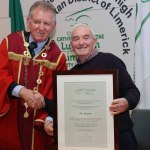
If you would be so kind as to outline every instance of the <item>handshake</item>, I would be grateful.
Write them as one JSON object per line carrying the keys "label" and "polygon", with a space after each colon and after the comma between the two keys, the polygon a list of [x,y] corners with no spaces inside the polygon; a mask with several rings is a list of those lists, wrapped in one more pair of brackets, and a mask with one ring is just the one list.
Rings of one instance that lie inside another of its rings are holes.
{"label": "handshake", "polygon": [[25,103],[30,107],[33,109],[40,109],[45,107],[45,103],[43,95],[36,91],[31,90],[24,87],[19,91],[19,96],[24,99]]}
{"label": "handshake", "polygon": [[[32,108],[33,109],[40,109],[45,107],[45,103],[43,95],[36,91],[31,90],[24,87],[19,91],[19,96],[24,99],[25,103],[25,105],[26,105]],[[45,131],[49,136],[53,136],[53,123],[52,119],[51,121],[46,119],[44,123],[44,127]]]}

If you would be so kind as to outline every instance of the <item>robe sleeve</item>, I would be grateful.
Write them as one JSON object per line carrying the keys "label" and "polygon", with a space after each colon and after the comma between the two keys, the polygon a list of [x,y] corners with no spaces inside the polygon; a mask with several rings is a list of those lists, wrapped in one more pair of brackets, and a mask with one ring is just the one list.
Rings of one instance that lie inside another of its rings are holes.
{"label": "robe sleeve", "polygon": [[57,61],[59,61],[58,64],[57,70],[67,70],[66,58],[64,53],[61,53],[61,56],[59,60]]}
{"label": "robe sleeve", "polygon": [[13,80],[13,79],[9,72],[9,67],[8,52],[8,45],[6,37],[2,42],[0,46],[0,117],[4,116],[9,110],[10,106],[10,102],[8,97],[7,90],[10,84]]}

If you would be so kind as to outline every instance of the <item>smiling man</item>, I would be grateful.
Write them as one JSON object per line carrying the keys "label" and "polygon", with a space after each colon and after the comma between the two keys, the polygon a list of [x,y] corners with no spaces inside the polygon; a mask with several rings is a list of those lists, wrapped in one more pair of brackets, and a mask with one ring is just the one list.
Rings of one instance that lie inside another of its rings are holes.
{"label": "smiling man", "polygon": [[54,6],[50,3],[42,1],[37,1],[31,6],[27,20],[27,26],[29,31],[19,31],[11,34],[4,38],[0,46],[0,74],[0,119],[0,149],[4,149],[25,150],[44,150],[51,149],[51,137],[47,135],[44,129],[44,121],[48,112],[51,116],[52,111],[51,104],[53,99],[52,88],[52,74],[53,70],[66,70],[67,68],[65,55],[61,51],[55,42],[51,39],[50,35],[54,32],[56,25],[56,17],[55,10]]}
{"label": "smiling man", "polygon": [[117,69],[118,73],[118,80],[119,84],[118,87],[119,91],[118,98],[113,100],[112,99],[112,103],[108,108],[109,110],[112,115],[117,115],[119,131],[119,150],[137,150],[137,145],[135,136],[132,129],[133,124],[129,115],[129,110],[130,110],[134,109],[137,105],[139,101],[140,97],[140,95],[139,91],[133,82],[131,78],[126,69],[126,67],[122,60],[110,53],[106,53],[100,52],[95,48],[96,42],[96,38],[95,38],[93,30],[88,26],[84,24],[76,24],[73,28],[71,32],[71,46],[77,57],[77,65],[72,68],[72,70],[91,70],[112,69]]}

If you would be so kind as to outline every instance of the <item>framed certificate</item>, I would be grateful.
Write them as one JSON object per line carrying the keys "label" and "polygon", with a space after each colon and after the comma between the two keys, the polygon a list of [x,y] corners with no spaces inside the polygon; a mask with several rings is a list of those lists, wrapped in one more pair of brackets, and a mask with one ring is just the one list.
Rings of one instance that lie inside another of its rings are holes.
{"label": "framed certificate", "polygon": [[54,131],[54,142],[56,145],[56,150],[118,150],[117,127],[115,129],[114,116],[110,114],[109,109],[109,105],[110,107],[112,101],[117,95],[117,70],[101,70],[97,71],[54,71],[53,76],[54,98],[55,102]]}

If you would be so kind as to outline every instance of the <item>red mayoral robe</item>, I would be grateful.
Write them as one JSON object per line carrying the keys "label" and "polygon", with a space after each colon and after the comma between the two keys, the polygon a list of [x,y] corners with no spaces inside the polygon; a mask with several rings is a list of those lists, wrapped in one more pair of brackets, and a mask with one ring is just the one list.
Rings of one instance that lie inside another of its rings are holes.
{"label": "red mayoral robe", "polygon": [[66,58],[54,41],[49,40],[43,48],[36,56],[32,58],[28,48],[28,44],[25,39],[24,31],[20,32],[16,32],[11,34],[4,39],[3,40],[0,46],[0,150],[43,150],[52,149],[47,145],[51,144],[51,137],[46,134],[44,130],[43,124],[46,117],[48,113],[43,109],[41,109],[36,111],[26,106],[21,98],[14,97],[10,97],[7,93],[8,87],[13,81],[30,89],[35,90],[42,94],[46,98],[51,100],[53,99],[52,88],[52,70],[66,70],[67,68],[66,62]]}

